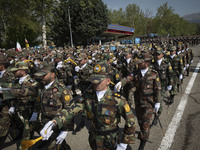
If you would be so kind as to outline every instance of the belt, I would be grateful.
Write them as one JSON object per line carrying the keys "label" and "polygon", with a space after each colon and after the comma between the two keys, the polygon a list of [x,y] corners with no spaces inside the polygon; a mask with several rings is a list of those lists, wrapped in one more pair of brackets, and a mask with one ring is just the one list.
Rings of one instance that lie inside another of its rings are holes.
{"label": "belt", "polygon": [[146,94],[142,93],[142,96],[148,96],[146,97],[154,96],[154,93],[150,93]]}
{"label": "belt", "polygon": [[119,130],[118,126],[117,128],[110,130],[105,131],[95,130],[96,129],[93,130],[95,134],[100,135],[106,136],[107,135],[118,132]]}

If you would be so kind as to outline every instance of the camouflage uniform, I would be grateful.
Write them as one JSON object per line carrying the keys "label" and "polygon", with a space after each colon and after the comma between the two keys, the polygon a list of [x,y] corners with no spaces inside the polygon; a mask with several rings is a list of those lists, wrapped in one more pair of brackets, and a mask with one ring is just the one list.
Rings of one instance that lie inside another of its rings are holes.
{"label": "camouflage uniform", "polygon": [[[13,103],[12,101],[13,97],[10,96],[8,92],[9,91],[0,91],[0,137],[1,137],[5,136],[8,132],[9,128],[11,124],[11,115],[9,115],[9,107],[14,105],[11,104]],[[7,88],[12,87],[12,83],[14,79],[14,75],[10,72],[6,70],[5,71],[4,73],[0,75],[0,87],[5,88]],[[5,66],[9,64],[9,61],[8,63],[5,57],[4,59],[1,55],[0,60],[0,64],[4,64]]]}
{"label": "camouflage uniform", "polygon": [[[30,139],[30,131],[29,120],[34,110],[34,105],[35,105],[38,88],[38,83],[28,75],[27,76],[21,84],[19,84],[19,80],[16,80],[15,83],[14,87],[10,91],[17,99],[17,101],[15,101],[15,104],[17,112],[24,125],[23,133],[22,138],[25,139]],[[28,70],[28,67],[26,63],[22,62],[18,62],[15,67],[16,68],[12,68],[11,71],[16,71],[21,69],[24,70]]]}
{"label": "camouflage uniform", "polygon": [[[156,103],[160,103],[161,99],[161,85],[158,73],[154,70],[150,68],[148,68],[148,69],[144,76],[143,77],[140,70],[137,70],[137,71],[134,75],[128,82],[132,82],[136,88],[136,90],[134,94],[135,105],[136,115],[138,119],[139,127],[140,125],[140,130],[139,139],[142,141],[147,141],[150,133],[150,122],[152,118],[154,109],[154,104]],[[149,55],[147,54],[143,54],[139,60],[137,60],[138,63],[142,63],[144,61],[151,61],[151,59]],[[126,78],[123,82],[124,85],[127,81],[127,79]]]}
{"label": "camouflage uniform", "polygon": [[[164,58],[163,58],[161,63],[160,66],[155,58],[155,60],[152,64],[154,70],[156,70],[158,72],[161,84],[161,92],[162,100],[165,94],[166,90],[166,89],[168,85],[172,85],[173,83],[173,76],[172,78],[173,72],[172,67],[168,60]],[[161,50],[157,50],[156,53],[159,54],[163,54],[163,51]]]}
{"label": "camouflage uniform", "polygon": [[187,72],[187,76],[189,76],[190,67],[193,60],[193,51],[190,47],[189,49],[189,42],[186,46],[186,61],[189,66],[187,67],[186,72]]}
{"label": "camouflage uniform", "polygon": [[[130,58],[129,59],[130,60],[128,64],[128,59],[126,59],[124,57],[121,61],[120,67],[121,67],[122,78],[126,77],[131,74],[134,74],[135,70],[136,70],[137,66],[134,59],[132,57]],[[127,100],[132,107],[133,100],[133,97],[132,97],[134,89],[132,83],[129,83],[125,85],[123,89],[123,95]],[[125,55],[130,55],[130,52],[127,50],[125,53]]]}
{"label": "camouflage uniform", "polygon": [[[167,58],[168,60],[171,64],[173,71],[173,79],[172,90],[170,90],[170,94],[171,98],[169,99],[173,99],[173,97],[177,94],[177,90],[178,82],[180,75],[183,75],[184,72],[183,67],[183,63],[182,59],[178,56],[176,55],[172,58],[170,54]],[[174,46],[173,46],[168,50],[172,51],[176,51],[176,47]]]}
{"label": "camouflage uniform", "polygon": [[[116,149],[117,143],[119,137],[118,124],[120,121],[120,117],[123,116],[126,122],[125,124],[124,133],[122,137],[122,142],[127,144],[134,143],[135,137],[134,135],[135,131],[135,122],[133,113],[129,106],[128,102],[123,97],[118,94],[114,94],[109,87],[103,97],[99,103],[94,89],[92,88],[88,89],[82,97],[78,97],[74,99],[73,104],[72,102],[68,109],[64,109],[56,115],[55,119],[59,128],[62,128],[66,122],[70,122],[71,118],[73,118],[77,113],[82,112],[86,112],[87,116],[92,122],[92,126],[89,132],[89,142],[92,149],[107,150],[112,150]],[[99,62],[94,68],[94,74],[88,79],[94,83],[99,83],[106,78],[106,75],[109,71],[108,64]]]}
{"label": "camouflage uniform", "polygon": [[[39,98],[40,103],[41,117],[40,123],[35,129],[35,130],[40,131],[41,128],[45,123],[46,122],[50,120],[61,110],[67,108],[67,107],[70,103],[72,99],[72,94],[71,90],[66,87],[63,83],[58,81],[58,79],[55,79],[52,85],[47,89],[45,88],[41,90]],[[60,131],[61,130],[56,129],[49,140],[48,141],[47,146],[48,150],[55,149],[56,149],[56,137],[59,135]],[[38,77],[43,76],[44,76],[49,72],[50,72],[52,68],[47,66],[48,67],[43,68],[43,70],[36,73],[34,75]],[[62,131],[68,130],[72,131],[74,126],[73,127],[73,122],[71,122],[66,125],[66,128],[62,128]],[[66,142],[63,142],[60,148],[61,149],[66,149]]]}

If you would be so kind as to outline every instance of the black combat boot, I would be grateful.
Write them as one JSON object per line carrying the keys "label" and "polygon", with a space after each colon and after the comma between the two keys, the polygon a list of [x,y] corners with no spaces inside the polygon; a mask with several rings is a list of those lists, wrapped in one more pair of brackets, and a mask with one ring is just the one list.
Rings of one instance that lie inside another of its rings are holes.
{"label": "black combat boot", "polygon": [[138,149],[139,150],[144,150],[145,144],[146,144],[146,140],[142,140],[140,141],[140,145]]}
{"label": "black combat boot", "polygon": [[174,103],[174,96],[176,95],[171,95],[169,98],[169,100],[170,104]]}

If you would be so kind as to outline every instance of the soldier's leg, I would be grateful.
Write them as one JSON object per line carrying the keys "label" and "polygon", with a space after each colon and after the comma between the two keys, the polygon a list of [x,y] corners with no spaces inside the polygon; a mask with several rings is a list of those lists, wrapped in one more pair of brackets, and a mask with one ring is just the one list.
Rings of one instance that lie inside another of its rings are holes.
{"label": "soldier's leg", "polygon": [[61,143],[63,144],[56,144],[57,139],[56,141],[56,139],[58,136],[60,132],[61,131],[57,129],[57,131],[56,129],[54,133],[53,133],[48,141],[47,148],[49,150],[71,150],[70,146],[67,144],[65,140]]}
{"label": "soldier's leg", "polygon": [[140,127],[140,133],[138,137],[141,140],[140,145],[138,150],[143,150],[145,146],[145,144],[148,139],[150,132],[150,125],[152,124],[150,124],[153,114],[153,108],[149,107],[150,108],[137,108],[136,111],[137,116],[139,125]]}
{"label": "soldier's leg", "polygon": [[187,76],[189,76],[190,68],[190,64],[189,66],[186,71],[187,71]]}
{"label": "soldier's leg", "polygon": [[170,98],[169,99],[170,103],[173,103],[174,101],[174,97],[177,93],[178,83],[178,76],[174,76],[174,80],[172,81],[174,81],[172,86],[172,90],[170,90]]}
{"label": "soldier's leg", "polygon": [[7,135],[11,122],[11,121],[10,117],[8,113],[9,107],[7,106],[3,106],[1,110],[0,121],[0,137],[3,137]]}

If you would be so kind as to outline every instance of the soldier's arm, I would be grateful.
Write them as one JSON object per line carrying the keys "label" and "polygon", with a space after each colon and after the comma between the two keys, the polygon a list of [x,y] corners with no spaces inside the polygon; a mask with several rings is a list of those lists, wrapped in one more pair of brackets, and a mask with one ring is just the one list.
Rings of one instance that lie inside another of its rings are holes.
{"label": "soldier's arm", "polygon": [[120,142],[128,144],[133,143],[135,143],[135,125],[136,127],[135,122],[135,120],[134,115],[128,103],[125,98],[122,98],[120,105],[121,113],[122,117],[125,119],[125,123],[124,132],[122,136],[122,141]]}
{"label": "soldier's arm", "polygon": [[37,82],[33,82],[31,83],[25,87],[19,88],[15,88],[10,90],[11,93],[15,95],[13,96],[19,97],[34,96],[38,95],[37,94],[38,83]]}
{"label": "soldier's arm", "polygon": [[173,71],[172,67],[170,63],[168,63],[167,76],[168,74],[168,85],[172,85],[173,83]]}
{"label": "soldier's arm", "polygon": [[179,64],[179,75],[182,74],[183,76],[184,72],[184,68],[183,70],[184,64],[183,66],[183,61],[180,57]]}
{"label": "soldier's arm", "polygon": [[70,104],[70,103],[72,100],[73,99],[71,90],[69,88],[65,87],[65,88],[62,92],[61,98],[63,103],[63,108],[67,108]]}
{"label": "soldier's arm", "polygon": [[161,84],[158,73],[156,73],[156,76],[154,80],[153,90],[154,96],[154,102],[156,103],[160,103],[161,101]]}
{"label": "soldier's arm", "polygon": [[54,122],[58,125],[59,129],[60,129],[66,124],[75,116],[80,112],[84,111],[85,107],[84,100],[82,97],[78,97],[77,99],[76,96],[73,100],[73,102],[65,109],[63,109],[59,112],[58,112],[54,118]]}

